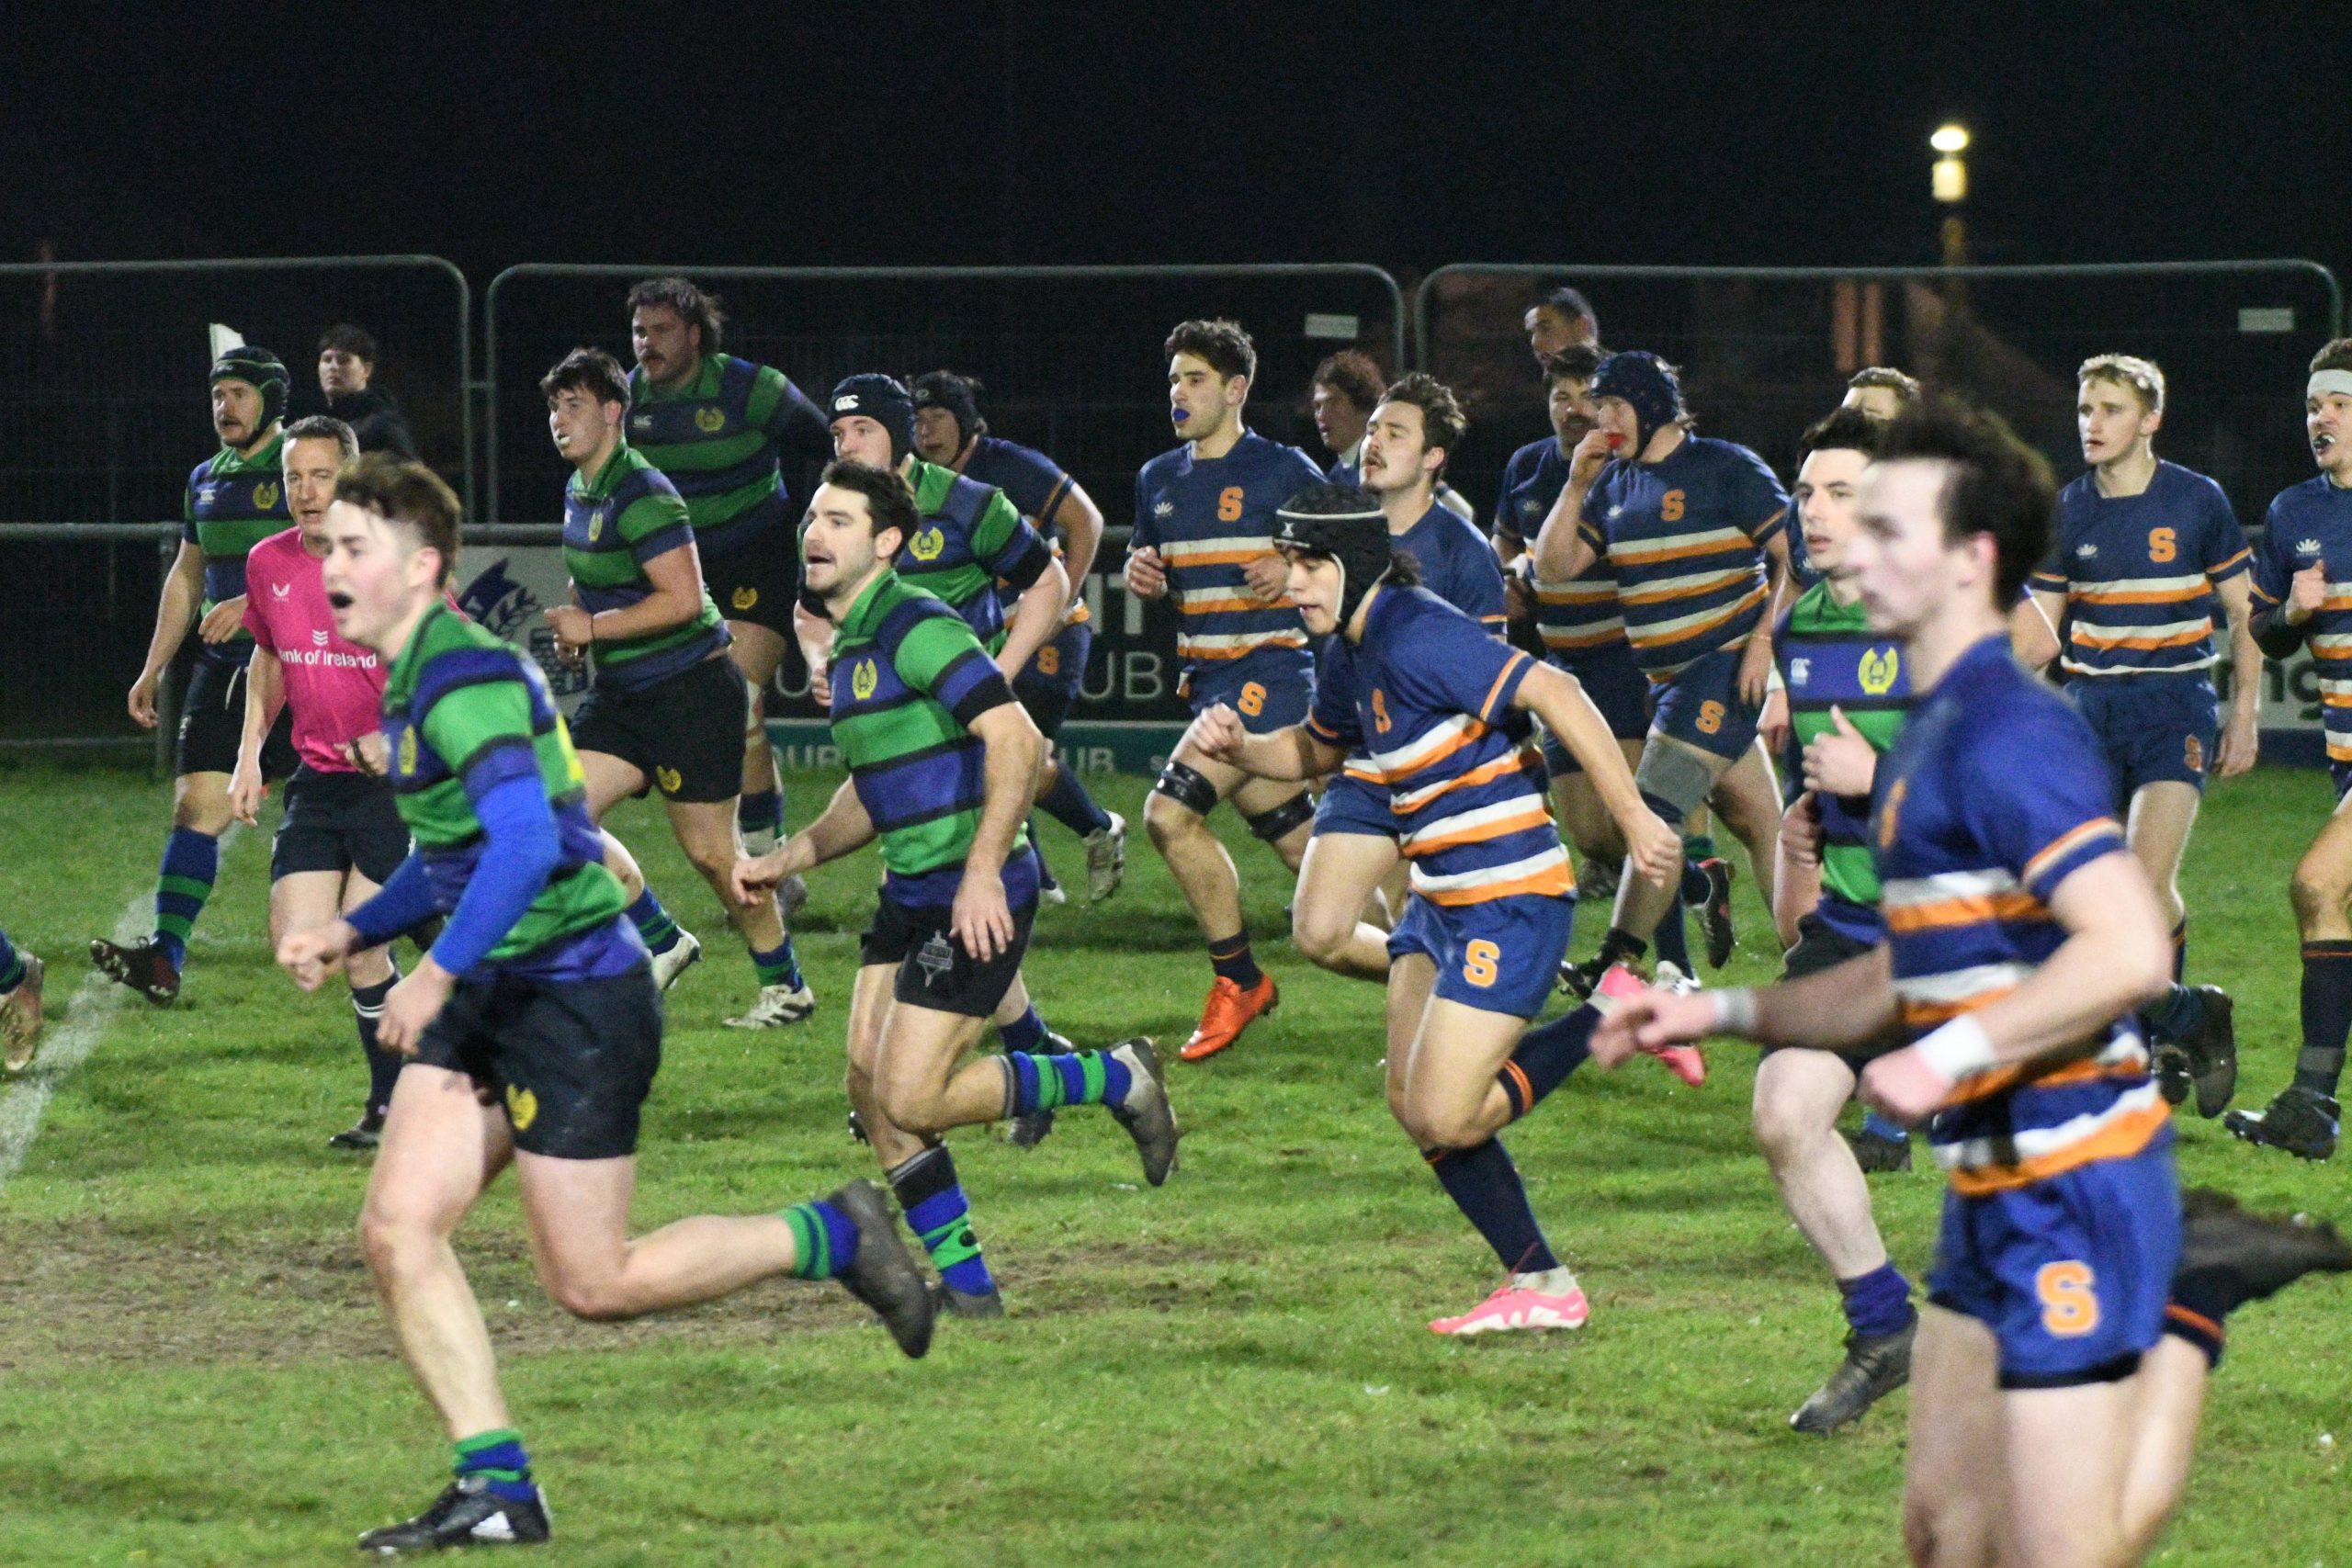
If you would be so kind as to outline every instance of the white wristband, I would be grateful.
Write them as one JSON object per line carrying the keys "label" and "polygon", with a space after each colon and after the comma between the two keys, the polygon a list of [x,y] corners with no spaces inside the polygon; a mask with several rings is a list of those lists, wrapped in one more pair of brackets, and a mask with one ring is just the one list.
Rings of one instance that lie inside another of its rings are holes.
{"label": "white wristband", "polygon": [[1751,1036],[1758,1021],[1758,1006],[1754,990],[1746,987],[1713,990],[1708,993],[1715,1004],[1714,1032],[1744,1036]]}
{"label": "white wristband", "polygon": [[1963,1014],[1941,1025],[1914,1044],[1924,1060],[1947,1080],[1955,1082],[1996,1065],[1997,1059],[1992,1043],[1982,1025],[1973,1014]]}

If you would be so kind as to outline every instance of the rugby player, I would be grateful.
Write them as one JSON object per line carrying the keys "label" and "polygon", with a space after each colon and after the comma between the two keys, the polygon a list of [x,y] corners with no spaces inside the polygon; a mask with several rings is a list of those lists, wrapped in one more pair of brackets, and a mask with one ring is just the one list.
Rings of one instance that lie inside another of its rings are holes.
{"label": "rugby player", "polygon": [[378,945],[437,910],[447,918],[431,950],[385,998],[380,1040],[405,1056],[360,1220],[366,1258],[406,1360],[455,1445],[455,1480],[422,1515],[363,1536],[361,1548],[387,1554],[548,1539],[548,1509],[501,1391],[481,1314],[449,1244],[488,1183],[513,1163],[538,1277],[558,1304],[583,1318],[609,1322],[705,1301],[775,1276],[836,1280],[880,1315],[907,1355],[927,1350],[934,1311],[880,1190],[864,1180],[774,1214],[683,1219],[640,1238],[628,1234],[640,1109],[659,1065],[662,1002],[619,886],[603,865],[580,762],[537,666],[444,602],[458,548],[458,500],[422,466],[368,454],[338,473],[323,578],[339,635],[376,650],[387,669],[382,716],[394,790],[418,847],[373,898],[328,924],[287,935],[277,955],[304,989],[315,989],[352,952]]}
{"label": "rugby player", "polygon": [[[1351,485],[1363,485],[1364,444],[1374,411],[1384,399],[1385,389],[1376,362],[1359,349],[1345,349],[1326,357],[1317,367],[1311,383],[1309,410],[1320,437],[1334,459],[1324,473],[1329,480]],[[1475,507],[1441,477],[1431,491],[1437,503],[1466,521],[1476,523]]]}
{"label": "rugby player", "polygon": [[[272,949],[290,931],[322,926],[371,897],[408,856],[411,845],[388,778],[379,729],[384,671],[375,651],[338,637],[321,574],[337,469],[361,452],[356,430],[338,418],[316,414],[289,423],[283,445],[283,484],[297,525],[259,541],[247,555],[243,626],[252,637],[240,743],[229,791],[237,819],[254,827],[266,787],[262,756],[282,710],[289,715],[299,764],[286,783],[282,818],[273,840],[268,921]],[[401,1059],[377,1038],[384,999],[400,976],[390,945],[353,952],[343,965],[370,1083],[356,1123],[329,1138],[333,1147],[362,1151],[377,1147]]]}
{"label": "rugby player", "polygon": [[26,1070],[34,1061],[44,1020],[41,1009],[45,965],[38,956],[12,946],[4,931],[0,931],[0,1066],[12,1074]]}
{"label": "rugby player", "polygon": [[2149,1551],[2186,1478],[2202,1394],[2231,1312],[2315,1269],[2352,1269],[2352,1252],[2331,1228],[2256,1218],[2216,1194],[2192,1194],[2185,1211],[2174,1179],[2170,1113],[2153,1079],[2132,1010],[2162,994],[2170,969],[2165,920],[2116,819],[2101,747],[2079,714],[2014,662],[2007,635],[2007,614],[2053,533],[2048,468],[1992,418],[1939,406],[1895,421],[1863,480],[1860,524],[1844,558],[1874,634],[1899,640],[1917,701],[1878,771],[1870,827],[1891,941],[1837,967],[1769,988],[1625,998],[1596,1031],[1592,1051],[1602,1062],[1718,1032],[1826,1052],[1910,1042],[1869,1061],[1861,1078],[1867,1099],[1905,1122],[1924,1119],[1951,1184],[1915,1358],[1903,1533],[1914,1562],[2033,1568],[2136,1562]]}
{"label": "rugby player", "polygon": [[1598,346],[1600,337],[1597,317],[1585,296],[1575,288],[1562,287],[1552,289],[1525,310],[1521,326],[1538,365],[1571,345]]}
{"label": "rugby player", "polygon": [[752,691],[736,817],[747,850],[756,854],[775,847],[784,820],[776,763],[764,728],[764,695],[785,655],[797,587],[792,513],[782,466],[818,463],[831,454],[823,413],[782,371],[723,353],[725,318],[719,299],[682,276],[640,280],[627,295],[636,367],[629,378],[628,439],[632,448],[670,479],[685,503],[708,591],[729,625],[730,656]]}
{"label": "rugby player", "polygon": [[[1434,492],[1448,459],[1467,432],[1467,419],[1451,389],[1426,373],[1414,372],[1390,385],[1373,409],[1363,447],[1363,489],[1339,482],[1299,493],[1319,497],[1318,505],[1345,503],[1362,519],[1380,517],[1392,550],[1414,559],[1421,585],[1500,637],[1506,630],[1504,582],[1493,547],[1473,525],[1437,502]],[[1325,968],[1354,977],[1385,981],[1390,969],[1386,932],[1364,920],[1374,895],[1385,892],[1389,926],[1405,913],[1404,886],[1383,886],[1404,863],[1388,792],[1368,753],[1352,750],[1320,795],[1292,906],[1294,940],[1305,956]]]}
{"label": "rugby player", "polygon": [[[2325,744],[2338,804],[2294,870],[2290,890],[2301,941],[2301,1044],[2291,1082],[2261,1111],[2232,1110],[2224,1122],[2239,1137],[2311,1159],[2327,1159],[2337,1146],[2341,1118],[2338,1092],[2352,1016],[2352,818],[2342,804],[2352,783],[2352,337],[2327,343],[2312,360],[2304,403],[2306,437],[2319,472],[2279,494],[2270,503],[2254,577],[2255,629],[2265,653],[2285,660],[2308,640],[2318,675]],[[2253,692],[2242,684],[2238,702],[2251,706]]]}
{"label": "rugby player", "polygon": [[[1579,442],[1566,482],[1536,540],[1534,572],[1549,582],[1577,578],[1605,555],[1616,572],[1629,643],[1652,684],[1652,722],[1637,772],[1646,800],[1677,828],[1709,800],[1746,847],[1759,878],[1773,874],[1780,809],[1769,763],[1757,743],[1771,671],[1770,626],[1788,587],[1787,498],[1767,466],[1745,446],[1692,434],[1674,370],[1653,354],[1613,354],[1598,367],[1589,387],[1597,426]],[[1613,964],[1646,953],[1645,938],[1672,908],[1682,876],[1680,864],[1664,886],[1622,876],[1612,922],[1597,958],[1565,977],[1587,992]],[[1721,900],[1709,899],[1722,931],[1710,931],[1710,962],[1729,958],[1728,878]]]}
{"label": "rugby player", "polygon": [[[1254,344],[1238,322],[1195,319],[1179,324],[1166,340],[1170,422],[1183,446],[1149,460],[1139,472],[1125,585],[1139,599],[1172,598],[1178,616],[1179,688],[1196,715],[1224,702],[1257,734],[1286,728],[1305,719],[1313,694],[1313,666],[1297,611],[1285,601],[1286,567],[1270,543],[1274,509],[1323,475],[1304,453],[1247,430],[1244,411],[1258,365]],[[1179,1052],[1185,1061],[1200,1060],[1231,1046],[1252,1021],[1278,1005],[1278,987],[1257,964],[1241,913],[1238,870],[1205,818],[1228,796],[1254,835],[1295,873],[1305,853],[1314,813],[1313,801],[1298,780],[1259,778],[1181,741],[1146,802],[1146,825],[1206,941],[1214,976],[1199,1024]]]}
{"label": "rugby player", "polygon": [[[1632,876],[1668,874],[1678,853],[1672,830],[1645,804],[1605,723],[1568,676],[1496,638],[1489,627],[1417,585],[1419,564],[1349,488],[1325,485],[1297,494],[1278,512],[1274,541],[1287,558],[1287,592],[1323,644],[1314,710],[1305,722],[1255,734],[1231,705],[1215,702],[1193,721],[1188,746],[1250,776],[1301,780],[1329,773],[1360,748],[1388,789],[1396,831],[1412,867],[1409,906],[1390,937],[1385,1075],[1389,1105],[1453,1200],[1494,1250],[1507,1279],[1472,1311],[1430,1322],[1438,1334],[1577,1328],[1590,1309],[1574,1276],[1550,1248],[1498,1133],[1556,1088],[1583,1058],[1598,1013],[1588,1005],[1530,1032],[1525,1024],[1543,1009],[1571,933],[1573,875],[1535,780],[1519,761],[1514,737],[1532,713],[1583,759],[1627,835]],[[1695,1083],[1702,1074],[1693,1054],[1679,1066]]]}
{"label": "rugby player", "polygon": [[[2188,916],[2177,876],[2208,778],[2242,775],[2256,761],[2262,656],[2250,632],[2250,550],[2227,498],[2211,479],[2155,457],[2151,446],[2165,412],[2165,377],[2152,360],[2110,353],[2086,360],[2078,371],[2077,426],[2087,471],[2061,490],[2055,548],[2028,584],[2043,619],[2068,628],[2061,661],[2068,693],[2098,737],[2117,783],[2119,813],[2172,921],[2175,976],[2171,989],[2147,1014],[2158,1040],[2155,1068],[2167,1100],[2178,1105],[2194,1086],[2199,1114],[2219,1115],[2233,1092],[2237,1068],[2231,997],[2218,986],[2184,986]],[[2213,638],[2216,602],[2226,616],[2233,686],[2227,719],[2217,720],[2217,697],[2209,671],[2219,660]]]}
{"label": "rugby player", "polygon": [[[565,489],[563,548],[574,602],[552,607],[546,616],[562,655],[592,663],[596,682],[571,724],[584,773],[590,818],[599,821],[617,800],[658,789],[677,843],[727,907],[748,946],[759,990],[752,1006],[727,1024],[746,1029],[778,1027],[803,1021],[815,1007],[776,901],[738,905],[729,881],[737,855],[735,801],[742,776],[747,693],[741,671],[725,656],[731,637],[706,588],[686,504],[673,485],[629,446],[623,431],[629,388],[617,362],[602,350],[574,349],[541,379],[554,444],[575,471]],[[699,954],[699,943],[680,930],[627,862],[622,864],[633,881],[631,918],[656,952],[656,978],[665,989]]]}
{"label": "rugby player", "polygon": [[1896,367],[1875,366],[1862,368],[1850,376],[1839,407],[1857,410],[1874,421],[1888,423],[1919,404],[1922,390],[1918,380]]}
{"label": "rugby player", "polygon": [[[245,557],[254,545],[287,523],[280,447],[288,379],[284,365],[267,350],[247,345],[227,350],[210,371],[212,421],[221,449],[194,469],[186,487],[182,542],[164,579],[144,667],[129,693],[130,716],[143,728],[156,727],[158,684],[194,622],[201,641],[182,708],[176,749],[173,826],[161,860],[153,936],[126,945],[100,937],[88,944],[92,962],[101,972],[160,1006],[177,997],[188,938],[218,879],[220,838],[233,819],[228,789],[238,750],[250,639],[243,628]],[[271,731],[262,760],[268,777],[284,778],[297,765],[288,722]]]}
{"label": "rugby player", "polygon": [[878,909],[863,939],[848,1030],[847,1090],[862,1129],[941,1276],[941,1301],[959,1316],[996,1316],[1004,1308],[976,1237],[944,1134],[955,1127],[1010,1120],[1067,1105],[1102,1104],[1135,1139],[1148,1183],[1159,1186],[1175,1166],[1180,1134],[1150,1041],[1136,1038],[1106,1050],[965,1057],[1015,982],[1037,908],[1037,866],[1022,825],[1031,805],[1042,739],[971,626],[949,606],[899,577],[892,561],[931,527],[896,468],[839,459],[827,468],[803,528],[804,577],[836,631],[830,719],[852,776],[820,817],[766,857],[745,857],[733,873],[741,897],[757,899],[784,877],[837,859],[878,838],[885,872]]}
{"label": "rugby player", "polygon": [[[1042,452],[990,434],[978,405],[978,382],[943,369],[917,377],[910,389],[915,412],[913,448],[923,461],[1001,491],[1061,560],[1070,592],[1060,627],[1012,677],[1012,690],[1046,740],[1053,743],[1082,693],[1094,632],[1083,589],[1095,563],[1103,525],[1102,515],[1085,490]],[[1094,801],[1073,767],[1053,756],[1047,760],[1038,805],[1081,839],[1086,853],[1090,901],[1099,901],[1115,893],[1123,878],[1126,822]],[[1047,901],[1057,901],[1049,867],[1046,884]],[[1001,602],[1018,593],[1006,583],[998,589]]]}

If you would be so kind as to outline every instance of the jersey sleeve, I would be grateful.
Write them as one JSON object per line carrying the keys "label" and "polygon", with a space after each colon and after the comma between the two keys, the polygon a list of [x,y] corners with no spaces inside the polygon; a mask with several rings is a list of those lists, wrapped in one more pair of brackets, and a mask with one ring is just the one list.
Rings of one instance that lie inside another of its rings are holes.
{"label": "jersey sleeve", "polygon": [[1789,499],[1773,472],[1759,456],[1746,447],[1734,446],[1739,462],[1732,470],[1731,494],[1732,514],[1740,528],[1760,546],[1785,530]]}
{"label": "jersey sleeve", "polygon": [[975,529],[973,540],[974,555],[994,576],[1020,591],[1035,583],[1051,560],[1051,553],[1039,534],[1023,519],[1012,500],[1001,489],[992,493]]}
{"label": "jersey sleeve", "polygon": [[2062,502],[2058,510],[2048,552],[2030,574],[2027,582],[2027,593],[2044,592],[2064,595],[2067,592],[2069,581],[2064,561],[2065,508]]}
{"label": "jersey sleeve", "polygon": [[1351,671],[1339,659],[1326,654],[1318,656],[1313,698],[1306,723],[1306,729],[1317,740],[1348,753],[1362,750],[1361,728],[1355,710]]}
{"label": "jersey sleeve", "polygon": [[779,369],[767,366],[760,366],[756,371],[746,411],[749,423],[762,431],[777,452],[805,458],[831,457],[830,427],[820,409]]}
{"label": "jersey sleeve", "polygon": [[1464,523],[1455,549],[1450,552],[1447,574],[1451,581],[1440,595],[1485,626],[1491,632],[1499,636],[1507,626],[1505,589],[1500,563],[1490,543],[1469,524]]}
{"label": "jersey sleeve", "polygon": [[1476,622],[1464,616],[1426,610],[1408,624],[1392,628],[1391,634],[1408,638],[1412,655],[1397,666],[1408,673],[1417,695],[1428,698],[1430,706],[1466,714],[1491,727],[1504,721],[1518,689],[1535,662],[1530,655],[1497,639]]}
{"label": "jersey sleeve", "polygon": [[990,708],[1013,700],[1010,685],[962,617],[944,609],[915,620],[901,632],[888,655],[900,678],[912,689],[934,698],[968,729],[972,718]]}
{"label": "jersey sleeve", "polygon": [[245,607],[241,617],[243,627],[254,640],[258,647],[274,654],[277,651],[274,636],[261,609],[261,599],[256,595],[249,592]]}
{"label": "jersey sleeve", "polygon": [[461,780],[469,797],[478,798],[507,778],[537,775],[529,694],[511,651],[461,648],[435,656],[418,678],[413,721],[428,745]]}
{"label": "jersey sleeve", "polygon": [[640,567],[656,558],[694,542],[686,504],[675,490],[664,486],[639,496],[623,510],[616,524],[621,539],[629,546],[633,558]]}
{"label": "jersey sleeve", "polygon": [[2053,696],[1984,729],[1969,755],[1970,780],[1962,800],[1962,812],[1981,842],[2034,898],[2046,905],[2057,887],[2076,870],[2111,852],[2125,852],[2123,829],[2113,816],[2109,769],[2085,721]]}
{"label": "jersey sleeve", "polygon": [[2273,501],[2267,512],[2261,544],[2252,561],[2251,592],[2258,607],[2274,608],[2285,602],[2295,569],[2290,524],[2284,513],[2283,495]]}
{"label": "jersey sleeve", "polygon": [[2200,532],[2204,570],[2210,581],[2217,584],[2247,571],[2252,564],[2252,555],[2242,526],[2220,485],[2208,479],[2200,488]]}
{"label": "jersey sleeve", "polygon": [[199,542],[194,513],[196,490],[206,469],[206,465],[198,465],[189,475],[184,486],[181,537],[191,546]]}
{"label": "jersey sleeve", "polygon": [[1130,537],[1130,551],[1155,547],[1157,542],[1156,526],[1148,499],[1148,468],[1138,470],[1136,484],[1136,496]]}
{"label": "jersey sleeve", "polygon": [[1578,536],[1600,558],[1606,559],[1609,554],[1609,544],[1602,522],[1613,495],[1620,469],[1617,460],[1613,459],[1603,468],[1581,503]]}
{"label": "jersey sleeve", "polygon": [[990,477],[1023,517],[1032,521],[1041,529],[1046,525],[1073,481],[1049,457],[1033,449],[1008,443],[991,447],[997,457]]}

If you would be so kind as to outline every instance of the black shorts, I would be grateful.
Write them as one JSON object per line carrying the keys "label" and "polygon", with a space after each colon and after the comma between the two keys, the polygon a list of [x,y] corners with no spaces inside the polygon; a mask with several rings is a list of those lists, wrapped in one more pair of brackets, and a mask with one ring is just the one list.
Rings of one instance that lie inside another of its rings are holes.
{"label": "black shorts", "polygon": [[761,626],[789,640],[793,637],[792,612],[800,584],[794,536],[789,530],[766,529],[762,535],[720,556],[703,558],[701,563],[707,590],[727,621]]}
{"label": "black shorts", "polygon": [[749,716],[749,690],[731,659],[723,653],[706,659],[671,677],[641,690],[592,689],[569,726],[575,750],[610,754],[636,767],[665,798],[692,804],[732,800],[740,792]]}
{"label": "black shorts", "polygon": [[321,773],[305,764],[298,768],[285,787],[283,818],[272,841],[271,881],[297,873],[354,871],[380,886],[408,855],[412,835],[399,815],[392,788],[388,779],[356,773]]}
{"label": "black shorts", "polygon": [[[1783,983],[1831,969],[1872,951],[1877,943],[1866,942],[1836,929],[1815,914],[1808,913],[1798,919],[1798,941],[1784,956]],[[1836,1054],[1859,1078],[1863,1067],[1877,1052],[1839,1052]]]}
{"label": "black shorts", "polygon": [[861,940],[860,964],[865,966],[890,964],[899,965],[893,994],[897,1002],[986,1020],[993,1014],[1017,977],[1035,914],[1035,901],[1012,910],[1016,933],[1010,946],[988,963],[975,961],[950,931],[950,907],[905,905],[882,897],[873,922]]}
{"label": "black shorts", "polygon": [[[224,664],[198,656],[183,703],[177,739],[175,773],[182,776],[198,773],[232,773],[234,770],[243,731],[247,668],[244,663]],[[300,762],[292,743],[290,709],[282,709],[263,744],[262,762],[265,780],[273,782],[291,776]]]}
{"label": "black shorts", "polygon": [[506,976],[490,980],[460,979],[444,1009],[421,1036],[416,1063],[462,1073],[498,1097],[511,1122],[515,1147],[537,1155],[582,1160],[628,1156],[637,1150],[640,1110],[660,1066],[662,1006],[648,965],[600,979],[548,980]]}

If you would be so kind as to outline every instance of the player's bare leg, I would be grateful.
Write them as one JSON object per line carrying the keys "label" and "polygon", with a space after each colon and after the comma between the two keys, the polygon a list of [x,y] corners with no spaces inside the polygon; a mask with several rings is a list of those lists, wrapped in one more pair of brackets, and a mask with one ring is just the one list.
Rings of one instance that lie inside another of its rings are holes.
{"label": "player's bare leg", "polygon": [[[1313,817],[1300,785],[1291,782],[1257,779],[1186,744],[1181,745],[1146,804],[1146,828],[1179,886],[1209,946],[1216,974],[1200,1023],[1180,1053],[1187,1060],[1198,1060],[1229,1047],[1256,1018],[1273,1010],[1279,999],[1277,987],[1256,964],[1240,909],[1238,875],[1230,856],[1205,819],[1208,811],[1227,799],[1294,873],[1304,860]],[[1170,781],[1182,771],[1189,800],[1170,794]]]}
{"label": "player's bare leg", "polygon": [[729,884],[738,852],[735,801],[664,803],[675,840],[718,897],[749,950],[761,988],[752,1007],[741,1016],[726,1021],[733,1028],[774,1027],[801,1021],[813,1010],[815,999],[798,969],[775,894],[768,895],[747,906],[733,899]]}
{"label": "player's bare leg", "polygon": [[2200,1115],[2219,1115],[2233,1094],[2237,1071],[2233,998],[2218,986],[2188,987],[2182,983],[2186,954],[2187,911],[2178,886],[2178,874],[2201,801],[2201,792],[2188,783],[2168,780],[2145,784],[2134,792],[2127,811],[2127,843],[2147,872],[2173,935],[2175,973],[2173,988],[2146,1013],[2155,1035],[2155,1071],[2167,1100],[2180,1105],[2194,1086]]}
{"label": "player's bare leg", "polygon": [[[1317,965],[1350,977],[1384,980],[1389,971],[1385,933],[1364,919],[1367,905],[1403,863],[1395,840],[1379,834],[1333,832],[1311,836],[1303,858],[1293,902],[1293,935],[1298,949]],[[1392,920],[1401,915],[1401,900],[1391,911]]]}
{"label": "player's bare leg", "polygon": [[[1714,793],[1734,766],[1729,761],[1660,733],[1654,733],[1645,743],[1636,776],[1646,790],[1671,775],[1680,795],[1698,796],[1681,807],[1685,822],[1690,811]],[[1681,859],[1679,854],[1664,883],[1652,882],[1639,873],[1629,858],[1623,863],[1611,921],[1611,941],[1621,933],[1645,942],[1680,896]]]}
{"label": "player's bare leg", "polygon": [[[350,953],[345,965],[359,1041],[371,1075],[369,1089],[356,1123],[329,1139],[334,1147],[362,1151],[377,1147],[401,1058],[376,1044],[376,1021],[390,986],[399,976],[388,944]],[[377,891],[376,885],[355,870],[346,874],[331,871],[295,872],[276,880],[271,886],[268,917],[269,937],[273,952],[288,933],[325,925],[342,914],[357,908]]]}
{"label": "player's bare leg", "polygon": [[1916,1568],[1994,1568],[1999,1545],[2007,1533],[2007,1497],[2002,1483],[2007,1459],[1997,1382],[1997,1346],[1989,1329],[1973,1318],[1930,1304],[1923,1309],[1915,1348],[1902,1525],[1905,1547]]}
{"label": "player's bare leg", "polygon": [[2335,1152],[2341,1121],[2336,1091],[2345,1061],[2346,1015],[2352,1007],[2352,919],[2347,919],[2347,905],[2352,905],[2352,810],[2341,800],[2293,870],[2290,891],[2301,944],[2301,1042],[2292,1082],[2262,1111],[2232,1110],[2223,1119],[2231,1133],[2248,1141],[2280,1148],[2304,1158],[2325,1159]]}
{"label": "player's bare leg", "polygon": [[739,818],[746,854],[763,854],[775,848],[781,823],[780,779],[764,725],[764,699],[786,653],[786,638],[772,628],[752,622],[728,621],[731,639],[729,654],[750,690],[745,750],[739,800]]}

